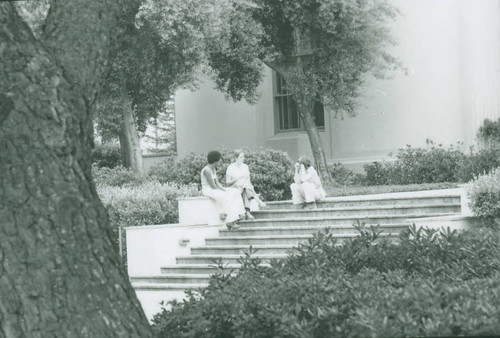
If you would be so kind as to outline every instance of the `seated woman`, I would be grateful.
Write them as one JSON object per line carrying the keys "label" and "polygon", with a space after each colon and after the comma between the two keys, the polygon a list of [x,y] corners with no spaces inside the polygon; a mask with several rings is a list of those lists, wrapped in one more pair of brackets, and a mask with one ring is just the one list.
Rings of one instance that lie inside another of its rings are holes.
{"label": "seated woman", "polygon": [[226,183],[228,186],[237,188],[240,190],[246,212],[245,213],[246,219],[254,219],[250,212],[250,204],[252,200],[255,200],[261,208],[267,206],[259,197],[250,181],[250,174],[248,166],[244,162],[245,156],[243,152],[239,152],[235,161],[228,166],[226,172]]}
{"label": "seated woman", "polygon": [[290,186],[292,193],[292,200],[294,205],[301,205],[307,208],[316,208],[316,202],[325,197],[326,197],[326,193],[322,186],[320,179],[315,169],[311,164],[310,160],[304,156],[301,156],[295,166],[294,183]]}
{"label": "seated woman", "polygon": [[218,211],[219,211],[221,220],[223,220],[228,230],[240,228],[237,224],[239,220],[244,218],[245,210],[239,189],[231,188],[224,188],[220,183],[217,177],[216,169],[222,157],[220,152],[216,151],[212,151],[208,153],[207,158],[208,163],[201,171],[201,176],[202,194],[215,200]]}

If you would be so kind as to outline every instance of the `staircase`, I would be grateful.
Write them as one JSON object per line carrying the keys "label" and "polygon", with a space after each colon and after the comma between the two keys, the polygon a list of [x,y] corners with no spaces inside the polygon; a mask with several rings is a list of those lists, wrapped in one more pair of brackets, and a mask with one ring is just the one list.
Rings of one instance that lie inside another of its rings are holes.
{"label": "staircase", "polygon": [[260,258],[264,264],[275,258],[284,258],[289,250],[312,237],[314,233],[328,228],[330,233],[337,238],[340,244],[343,240],[359,235],[352,225],[357,221],[364,222],[368,225],[379,225],[383,236],[397,237],[398,233],[410,225],[409,219],[434,216],[457,215],[461,213],[461,196],[455,189],[446,190],[404,193],[328,198],[316,204],[318,209],[306,210],[294,208],[290,201],[269,202],[265,210],[254,212],[255,220],[240,222],[241,228],[234,230],[221,229],[217,237],[207,238],[204,246],[191,246],[189,255],[176,257],[176,265],[161,267],[161,274],[152,276],[131,277],[131,281],[136,291],[163,291],[163,297],[180,298],[186,288],[199,288],[207,285],[211,274],[216,272],[214,261],[221,261],[227,272],[238,270],[237,261],[251,245],[257,252],[253,255]]}

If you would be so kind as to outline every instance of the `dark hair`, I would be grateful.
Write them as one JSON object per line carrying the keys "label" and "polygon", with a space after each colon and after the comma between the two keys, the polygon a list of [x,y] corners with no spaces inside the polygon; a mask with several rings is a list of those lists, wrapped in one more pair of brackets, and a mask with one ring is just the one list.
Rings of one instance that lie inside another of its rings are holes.
{"label": "dark hair", "polygon": [[222,157],[221,153],[218,151],[210,151],[207,156],[207,160],[209,164],[212,164],[220,160]]}
{"label": "dark hair", "polygon": [[299,160],[299,162],[303,164],[304,165],[306,169],[310,167],[312,164],[311,165],[311,160],[305,156],[301,156]]}

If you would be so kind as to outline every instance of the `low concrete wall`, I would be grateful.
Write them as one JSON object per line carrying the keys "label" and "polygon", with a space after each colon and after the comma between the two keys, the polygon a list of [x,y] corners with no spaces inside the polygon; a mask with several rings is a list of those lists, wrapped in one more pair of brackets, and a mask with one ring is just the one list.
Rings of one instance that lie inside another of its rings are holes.
{"label": "low concrete wall", "polygon": [[167,225],[159,225],[136,227],[130,227],[124,228],[126,232],[128,275],[132,277],[160,275],[162,266],[176,264],[176,256],[189,255],[191,246],[204,245],[206,237],[216,237],[220,228],[218,225],[191,225],[169,224]]}
{"label": "low concrete wall", "polygon": [[207,197],[201,196],[196,197],[187,197],[178,199],[179,220],[179,224],[184,225],[194,225],[198,224],[219,225],[223,224],[215,205],[215,202]]}

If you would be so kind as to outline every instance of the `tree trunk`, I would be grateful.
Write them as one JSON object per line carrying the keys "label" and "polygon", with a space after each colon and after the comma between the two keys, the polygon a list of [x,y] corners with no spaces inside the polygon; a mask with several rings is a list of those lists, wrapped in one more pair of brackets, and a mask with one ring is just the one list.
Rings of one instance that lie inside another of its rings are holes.
{"label": "tree trunk", "polygon": [[[120,143],[124,167],[133,169],[137,173],[141,175],[143,174],[143,169],[142,154],[140,146],[140,142],[135,123],[132,109],[131,104],[125,104],[122,113],[122,120],[120,126]],[[131,101],[128,97],[125,100]]]}
{"label": "tree trunk", "polygon": [[312,108],[308,109],[309,108],[299,107],[300,115],[305,128],[309,138],[311,148],[314,158],[316,169],[319,175],[324,186],[330,187],[333,183],[333,181],[327,167],[327,163],[325,153],[324,155],[324,150],[320,136],[314,120],[312,116]]}
{"label": "tree trunk", "polygon": [[0,337],[151,337],[150,328],[119,258],[115,242],[111,232],[107,214],[98,197],[91,176],[92,118],[101,75],[105,71],[107,55],[114,39],[116,21],[112,14],[119,12],[126,2],[112,0],[90,1],[59,0],[53,2],[46,25],[44,44],[39,43],[8,1],[0,4],[0,124]]}

